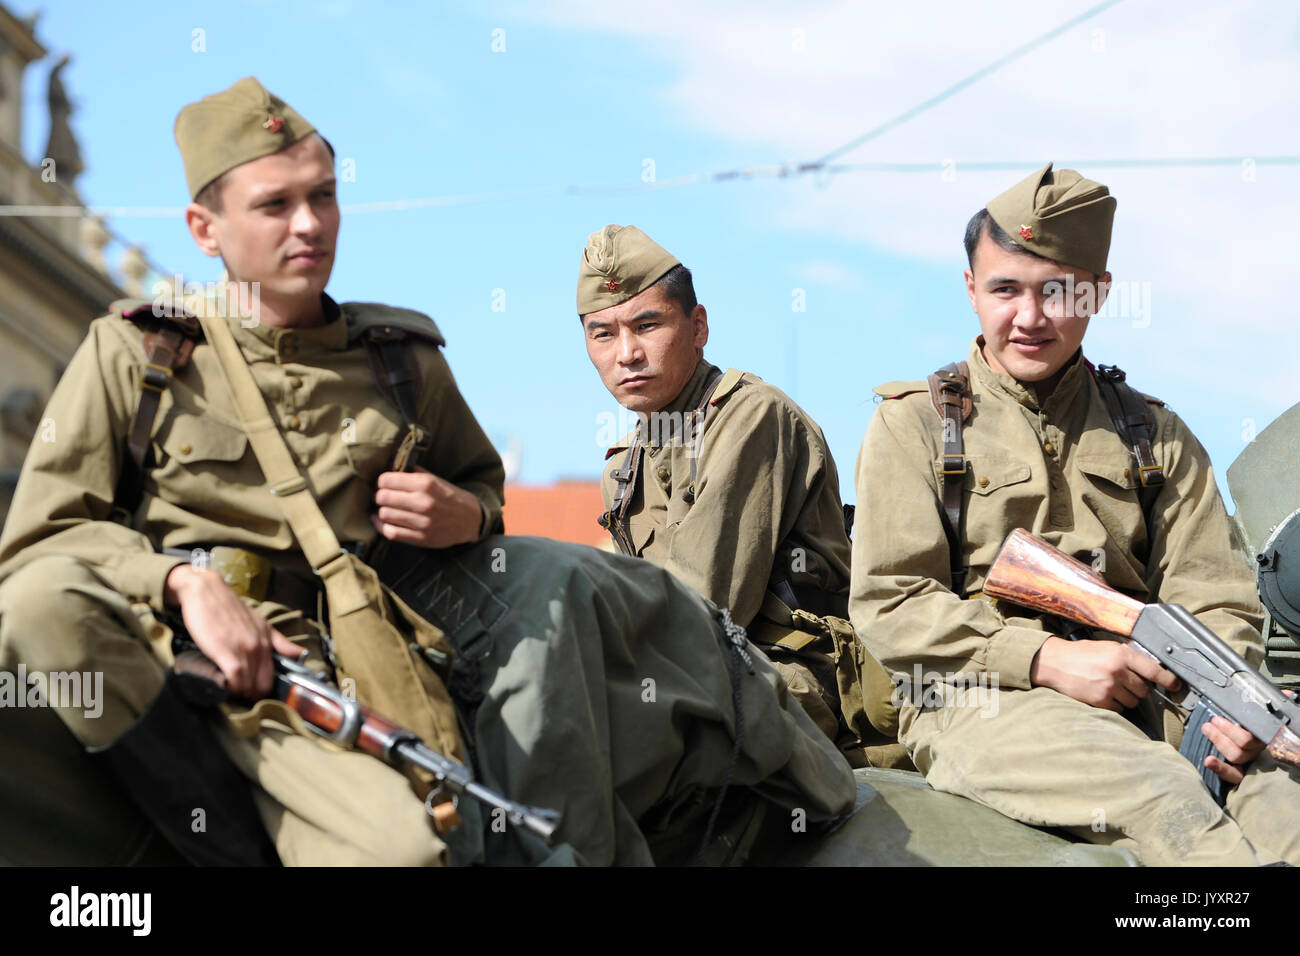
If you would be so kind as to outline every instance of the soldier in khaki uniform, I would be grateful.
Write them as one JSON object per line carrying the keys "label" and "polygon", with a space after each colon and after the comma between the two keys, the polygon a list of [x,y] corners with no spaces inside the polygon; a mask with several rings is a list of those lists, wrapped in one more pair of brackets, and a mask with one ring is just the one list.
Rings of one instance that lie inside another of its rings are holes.
{"label": "soldier in khaki uniform", "polygon": [[968,226],[966,284],[982,332],[968,352],[968,391],[961,395],[961,372],[950,365],[927,382],[894,382],[876,389],[884,400],[868,429],[858,460],[851,617],[859,634],[900,683],[901,739],[934,788],[970,797],[1028,824],[1062,827],[1084,840],[1128,846],[1147,864],[1300,862],[1300,804],[1293,774],[1269,758],[1249,733],[1217,717],[1203,729],[1224,758],[1206,757],[1206,765],[1233,788],[1221,810],[1190,762],[1176,751],[1183,732],[1181,717],[1152,691],[1176,687],[1175,677],[1117,639],[1066,640],[1040,615],[981,598],[981,585],[1007,533],[1022,527],[1100,570],[1111,585],[1142,600],[1182,604],[1256,666],[1262,658],[1259,608],[1250,572],[1231,528],[1205,451],[1178,416],[1154,399],[1136,394],[1122,434],[1106,394],[1118,374],[1085,361],[1079,344],[1111,280],[1106,265],[1115,201],[1104,186],[1049,165],[989,203]]}
{"label": "soldier in khaki uniform", "polygon": [[[252,453],[211,348],[200,346],[164,389],[150,428],[151,462],[127,516],[113,520],[127,458],[125,440],[142,397],[145,330],[123,315],[150,315],[150,304],[126,303],[93,324],[46,408],[50,441],[38,438],[30,449],[1,541],[0,666],[22,661],[29,671],[102,670],[105,685],[102,714],[60,708],[59,713],[80,743],[112,762],[113,746],[152,709],[154,724],[186,717],[164,690],[171,631],[159,618],[170,611],[182,616],[194,641],[224,671],[234,694],[257,698],[271,687],[271,649],[297,656],[300,642],[320,657],[319,588]],[[322,293],[331,271],[339,219],[331,150],[308,122],[250,78],[181,112],[176,129],[194,202],[186,215],[203,251],[223,256],[232,275],[260,282],[257,322],[232,314],[228,321],[294,457],[306,465],[321,509],[340,540],[354,546],[374,537],[377,521],[404,528],[426,522],[425,544],[442,547],[480,539],[499,526],[504,475],[500,460],[455,386],[433,321],[415,312],[371,304],[335,303]],[[363,754],[343,753],[278,727],[246,741],[221,735],[233,758],[258,784],[259,807],[285,863],[441,862],[445,851],[402,776]],[[418,419],[431,424],[427,460],[437,462],[439,476],[387,471],[402,430],[392,410],[379,403],[366,349],[353,347],[367,326],[404,328],[421,374]],[[262,594],[239,594],[202,563],[221,559],[213,544],[270,557],[271,571]]]}
{"label": "soldier in khaki uniform", "polygon": [[[893,766],[906,759],[894,736],[887,680],[854,637],[846,619],[850,553],[835,464],[819,425],[784,393],[751,374],[731,369],[725,373],[702,357],[709,331],[706,309],[696,301],[690,271],[637,227],[610,225],[590,236],[580,264],[576,298],[589,356],[613,397],[640,417],[637,429],[608,451],[602,479],[603,523],[621,552],[653,561],[731,613],[776,664],[808,713],[855,765]],[[876,707],[864,706],[863,671],[875,677]]]}
{"label": "soldier in khaki uniform", "polygon": [[[756,658],[734,694],[729,668],[747,656],[745,642],[709,607],[659,570],[617,569],[595,550],[499,536],[502,464],[460,395],[441,352],[442,338],[427,316],[383,305],[334,302],[325,294],[339,222],[330,147],[303,118],[250,77],[181,111],[176,129],[192,198],[186,217],[199,248],[225,261],[233,281],[200,315],[203,339],[189,317],[129,306],[95,322],[46,409],[52,428],[32,444],[0,544],[0,672],[99,672],[104,686],[98,711],[51,700],[53,713],[107,771],[191,861],[311,864],[434,863],[483,860],[485,826],[473,801],[461,801],[467,823],[444,840],[431,827],[418,786],[379,761],[310,737],[275,700],[230,709],[211,728],[220,746],[204,744],[205,724],[178,699],[169,672],[174,619],[219,667],[234,695],[256,700],[271,687],[273,649],[324,671],[342,662],[343,610],[336,606],[335,569],[355,567],[348,554],[369,554],[392,587],[388,608],[419,602],[430,623],[405,624],[413,642],[392,659],[378,637],[359,656],[395,664],[366,678],[376,692],[397,686],[417,713],[451,714],[444,678],[457,685],[462,731],[435,720],[428,742],[475,765],[486,785],[565,813],[555,851],[523,842],[488,857],[512,861],[653,862],[643,829],[671,833],[682,809],[733,783],[826,820],[852,806],[852,774],[797,707],[783,708],[780,678]],[[255,813],[275,844],[216,845],[240,830],[239,801],[229,788],[223,752],[252,786]],[[88,800],[88,819],[75,822],[100,842],[107,862],[139,858],[125,819],[116,851]],[[285,502],[312,500],[321,520],[304,523]],[[646,679],[662,687],[663,706],[644,704]],[[292,480],[280,481],[269,446],[280,449]],[[194,809],[204,810],[208,827],[186,833]],[[424,668],[454,649],[454,669]],[[741,737],[739,709],[759,726]],[[646,653],[660,625],[672,633]],[[430,465],[406,471],[405,457]]]}

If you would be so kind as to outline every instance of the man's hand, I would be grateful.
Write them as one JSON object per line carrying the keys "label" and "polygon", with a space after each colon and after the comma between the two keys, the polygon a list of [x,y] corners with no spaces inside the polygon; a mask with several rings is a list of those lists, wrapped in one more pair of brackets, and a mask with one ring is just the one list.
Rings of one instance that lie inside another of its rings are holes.
{"label": "man's hand", "polygon": [[272,651],[297,659],[303,650],[274,628],[261,616],[247,606],[216,572],[183,564],[173,568],[166,578],[164,596],[165,604],[180,607],[182,618],[191,637],[200,650],[217,665],[225,677],[230,694],[249,699],[260,699],[270,693],[274,678]]}
{"label": "man's hand", "polygon": [[[1209,722],[1202,724],[1200,729],[1222,754],[1223,760],[1208,754],[1203,764],[1227,783],[1234,786],[1244,780],[1244,768],[1264,750],[1265,743],[1256,738],[1247,730],[1217,715]],[[1187,733],[1198,732],[1195,728],[1188,727]]]}
{"label": "man's hand", "polygon": [[384,472],[378,478],[375,502],[379,507],[377,514],[370,517],[374,527],[385,539],[432,548],[443,548],[478,540],[484,513],[479,499],[471,493],[418,466],[415,472]]}
{"label": "man's hand", "polygon": [[1175,675],[1148,657],[1124,643],[1106,640],[1085,640],[1073,642],[1053,635],[1044,642],[1031,663],[1030,676],[1032,685],[1050,687],[1081,702],[1118,712],[1135,705],[1149,694],[1153,682],[1170,691],[1178,689],[1181,683]]}

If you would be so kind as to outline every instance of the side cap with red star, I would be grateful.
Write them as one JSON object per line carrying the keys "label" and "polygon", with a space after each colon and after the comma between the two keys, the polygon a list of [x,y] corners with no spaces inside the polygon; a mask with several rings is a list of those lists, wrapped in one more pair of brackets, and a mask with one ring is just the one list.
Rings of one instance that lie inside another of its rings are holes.
{"label": "side cap with red star", "polygon": [[244,77],[225,90],[185,106],[177,116],[174,132],[183,159],[188,187],[192,198],[220,175],[239,165],[283,150],[314,132],[315,128],[290,106],[270,92],[255,77]]}
{"label": "side cap with red star", "polygon": [[577,309],[580,316],[606,309],[634,297],[681,263],[634,225],[622,226],[611,224],[590,235],[582,256],[577,287]]}
{"label": "side cap with red star", "polygon": [[1116,202],[1105,185],[1083,178],[1077,171],[1066,169],[1055,171],[1049,164],[989,202],[986,207],[991,217],[1004,232],[1025,249],[1060,263],[1085,269],[1099,276],[1105,274]]}

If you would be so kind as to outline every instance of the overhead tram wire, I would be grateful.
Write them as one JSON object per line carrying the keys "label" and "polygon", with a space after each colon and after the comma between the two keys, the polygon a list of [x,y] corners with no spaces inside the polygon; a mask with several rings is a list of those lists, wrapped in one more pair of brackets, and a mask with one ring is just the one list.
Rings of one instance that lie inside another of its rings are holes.
{"label": "overhead tram wire", "polygon": [[872,140],[939,104],[988,75],[1081,23],[1118,4],[1123,0],[1105,0],[1039,36],[1025,43],[965,77],[926,100],[914,106],[806,165],[818,168]]}
{"label": "overhead tram wire", "polygon": [[[719,183],[768,178],[789,178],[810,173],[829,176],[859,173],[907,174],[940,173],[954,168],[964,172],[1033,170],[1039,160],[949,161],[833,163],[814,167],[809,163],[783,164],[743,168],[714,173],[697,173],[651,182],[594,184],[545,187],[529,190],[441,196],[342,204],[340,210],[351,215],[396,212],[477,204],[570,196],[605,196],[635,194],[686,185]],[[1074,167],[1152,169],[1238,167],[1248,161],[1257,166],[1300,166],[1300,155],[1094,159],[1060,157],[1057,165]],[[185,207],[146,206],[0,205],[0,217],[65,217],[96,216],[132,218],[174,218],[183,215]]]}
{"label": "overhead tram wire", "polygon": [[[834,163],[836,159],[912,119],[1079,24],[1124,1],[1104,0],[991,62],[929,98],[814,160],[690,174],[649,182],[555,186],[522,190],[377,201],[341,205],[343,213],[366,214],[567,196],[625,195],[681,186],[763,178],[786,178],[811,174],[832,175],[867,172],[894,173],[920,173],[946,170],[955,166],[965,171],[1019,170],[1032,166],[1033,162],[999,161],[884,162]],[[1259,166],[1300,166],[1300,156],[1262,156],[1089,160],[1061,160],[1065,164],[1101,168],[1184,168],[1237,166],[1248,160]],[[0,206],[0,216],[56,216],[175,217],[184,211],[179,207]]]}

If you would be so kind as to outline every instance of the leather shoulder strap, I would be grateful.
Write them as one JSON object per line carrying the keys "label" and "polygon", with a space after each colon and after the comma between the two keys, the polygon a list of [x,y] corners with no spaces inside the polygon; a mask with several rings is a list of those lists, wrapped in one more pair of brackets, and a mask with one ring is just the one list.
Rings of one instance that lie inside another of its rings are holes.
{"label": "leather shoulder strap", "polygon": [[150,302],[116,302],[113,311],[139,328],[143,334],[142,343],[145,365],[141,380],[141,393],[128,435],[128,456],[121,469],[115,495],[115,507],[128,515],[133,514],[142,497],[144,476],[151,464],[151,433],[163,393],[170,384],[176,371],[189,363],[195,345],[203,336],[198,320],[186,311],[157,308]]}
{"label": "leather shoulder strap", "polygon": [[361,330],[359,336],[365,344],[372,373],[377,387],[399,411],[407,431],[395,457],[392,470],[407,471],[431,445],[431,437],[419,421],[418,397],[423,383],[418,362],[408,344],[408,339],[416,334],[403,327],[394,325],[370,324]]}
{"label": "leather shoulder strap", "polygon": [[642,428],[638,427],[621,464],[611,473],[617,484],[609,510],[598,517],[599,524],[609,532],[614,543],[623,554],[635,557],[635,550],[627,523],[626,514],[635,487],[643,452]]}
{"label": "leather shoulder strap", "polygon": [[1147,400],[1126,382],[1126,374],[1116,366],[1099,365],[1092,371],[1119,436],[1129,445],[1137,463],[1139,480],[1144,488],[1162,485],[1165,480],[1163,469],[1155,459],[1152,444],[1156,429],[1155,419]]}
{"label": "leather shoulder strap", "polygon": [[967,468],[962,429],[973,408],[973,400],[969,384],[969,368],[965,361],[946,365],[929,376],[927,380],[932,403],[941,420],[943,445],[941,479],[942,483],[943,525],[949,548],[951,590],[963,596],[965,579],[963,512],[964,508],[963,481]]}

